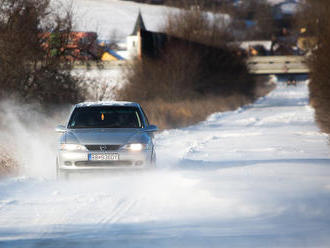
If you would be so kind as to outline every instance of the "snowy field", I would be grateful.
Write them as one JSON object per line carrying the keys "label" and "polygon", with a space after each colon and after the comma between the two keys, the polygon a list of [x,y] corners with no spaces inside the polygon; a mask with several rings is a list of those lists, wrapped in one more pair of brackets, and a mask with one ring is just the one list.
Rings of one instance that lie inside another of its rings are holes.
{"label": "snowy field", "polygon": [[171,11],[175,10],[175,9],[163,6],[137,3],[129,1],[111,0],[73,0],[73,4],[75,12],[75,29],[81,31],[97,31],[101,40],[108,40],[112,37],[115,36],[121,40],[125,40],[127,36],[132,33],[139,11],[141,11],[147,29],[153,31],[160,31],[164,23],[166,15]]}
{"label": "snowy field", "polygon": [[[99,39],[104,40],[108,40],[112,37],[116,37],[121,41],[125,41],[127,36],[131,34],[133,30],[139,10],[141,12],[148,30],[155,31],[161,31],[168,14],[178,11],[176,8],[158,5],[152,5],[122,0],[72,0],[75,14],[75,24],[74,29],[80,31],[98,31]],[[283,6],[285,12],[290,12],[295,11],[297,4],[290,4]],[[291,0],[268,0],[269,3],[273,5],[284,2],[288,2]],[[59,0],[66,2],[70,2],[70,0]]]}
{"label": "snowy field", "polygon": [[[330,247],[330,158],[327,135],[320,133],[315,123],[312,108],[308,106],[307,82],[300,82],[296,88],[279,83],[275,90],[254,104],[233,112],[212,114],[207,120],[196,125],[181,129],[162,131],[156,137],[158,156],[158,170],[143,173],[115,174],[98,177],[94,175],[79,177],[67,182],[58,182],[53,179],[54,169],[55,137],[51,129],[57,124],[50,120],[36,123],[28,130],[24,124],[16,123],[15,129],[11,131],[12,137],[21,140],[20,145],[16,147],[25,166],[21,176],[0,181],[0,247],[8,248],[23,247],[137,247],[296,247]],[[46,129],[39,125],[47,125]]]}

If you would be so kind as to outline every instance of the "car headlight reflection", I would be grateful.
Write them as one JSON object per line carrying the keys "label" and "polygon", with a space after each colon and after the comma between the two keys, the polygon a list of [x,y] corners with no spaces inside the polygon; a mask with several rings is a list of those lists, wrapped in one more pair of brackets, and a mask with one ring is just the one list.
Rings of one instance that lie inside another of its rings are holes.
{"label": "car headlight reflection", "polygon": [[129,144],[124,146],[123,148],[131,151],[142,151],[142,150],[146,149],[147,145],[146,147],[146,144],[138,143],[132,143],[134,144]]}
{"label": "car headlight reflection", "polygon": [[61,150],[70,151],[87,151],[87,148],[85,146],[78,144],[61,144],[60,148]]}

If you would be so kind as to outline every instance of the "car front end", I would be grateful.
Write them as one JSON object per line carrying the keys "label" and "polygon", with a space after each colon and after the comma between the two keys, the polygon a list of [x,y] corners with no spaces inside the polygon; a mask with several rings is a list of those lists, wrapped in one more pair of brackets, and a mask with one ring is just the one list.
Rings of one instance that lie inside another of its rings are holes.
{"label": "car front end", "polygon": [[136,170],[141,170],[155,167],[155,154],[153,142],[153,132],[157,131],[157,127],[148,124],[147,120],[143,111],[139,109],[140,105],[119,106],[111,104],[104,105],[94,104],[90,106],[80,105],[76,106],[71,116],[67,126],[59,126],[56,131],[63,134],[60,139],[57,155],[56,166],[57,176],[67,178],[69,174],[80,172],[81,173],[95,171]]}
{"label": "car front end", "polygon": [[153,147],[151,145],[140,143],[133,143],[131,144],[122,145],[114,144],[87,145],[73,144],[60,144],[58,155],[58,168],[63,171],[69,172],[81,170],[99,170],[132,168],[137,169],[143,169],[152,167]]}

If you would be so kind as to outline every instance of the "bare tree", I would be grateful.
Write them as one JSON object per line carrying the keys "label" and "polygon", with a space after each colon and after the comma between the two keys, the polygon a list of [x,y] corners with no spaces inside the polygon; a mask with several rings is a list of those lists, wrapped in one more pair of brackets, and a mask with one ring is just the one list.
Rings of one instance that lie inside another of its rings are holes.
{"label": "bare tree", "polygon": [[329,69],[330,59],[329,55],[330,53],[330,18],[329,20],[330,12],[330,2],[327,0],[321,0],[315,1],[311,0],[307,0],[303,6],[299,14],[300,18],[298,18],[300,26],[305,31],[304,35],[309,39],[316,40],[316,43],[312,53],[309,59],[309,65],[311,72],[311,81],[309,85],[310,93],[310,99],[311,103],[315,109],[315,116],[322,130],[330,134],[330,119],[329,115],[330,97],[330,73]]}
{"label": "bare tree", "polygon": [[50,0],[2,0],[0,7],[0,97],[16,96],[23,101],[37,101],[41,103],[59,103],[76,101],[82,98],[81,92],[79,91],[78,82],[71,77],[70,72],[71,67],[68,61],[63,60],[67,52],[66,49],[72,27],[72,13],[71,9],[66,9],[54,11],[51,9]]}
{"label": "bare tree", "polygon": [[120,41],[120,37],[119,33],[117,29],[113,29],[110,34],[109,37],[109,44],[107,44],[110,49],[116,49],[118,48],[118,44]]}
{"label": "bare tree", "polygon": [[183,10],[179,12],[170,12],[166,19],[166,23],[164,28],[164,32],[170,35],[182,38],[183,39],[197,42],[213,46],[221,46],[233,40],[234,38],[230,29],[229,23],[230,23],[228,15],[222,14],[215,9],[211,12],[207,12],[201,5],[196,5],[191,7],[187,7]]}

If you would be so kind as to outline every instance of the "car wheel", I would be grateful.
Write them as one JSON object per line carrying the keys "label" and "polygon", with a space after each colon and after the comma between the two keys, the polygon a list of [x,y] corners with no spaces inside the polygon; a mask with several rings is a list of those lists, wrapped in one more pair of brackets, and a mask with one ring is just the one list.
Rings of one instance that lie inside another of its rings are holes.
{"label": "car wheel", "polygon": [[64,171],[59,168],[58,162],[56,159],[56,179],[59,180],[67,180],[69,179],[69,175],[68,173]]}
{"label": "car wheel", "polygon": [[156,168],[156,155],[155,151],[153,151],[151,159],[151,168]]}
{"label": "car wheel", "polygon": [[69,178],[69,173],[65,172],[66,171],[59,170],[57,174],[57,180],[68,180]]}

